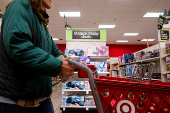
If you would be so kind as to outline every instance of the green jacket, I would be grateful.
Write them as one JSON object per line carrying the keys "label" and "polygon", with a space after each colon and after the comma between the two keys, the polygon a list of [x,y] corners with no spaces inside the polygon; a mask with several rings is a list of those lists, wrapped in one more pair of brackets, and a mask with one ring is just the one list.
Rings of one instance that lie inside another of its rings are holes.
{"label": "green jacket", "polygon": [[[56,58],[58,56],[63,55],[63,54],[57,47],[48,31],[45,28],[43,24],[41,24],[41,23],[36,15],[33,11],[30,3],[29,0],[14,0],[10,5],[6,11],[3,18],[4,25],[3,32],[3,40],[6,52],[12,61],[16,64],[14,72],[14,74],[10,75],[6,75],[10,77],[7,80],[7,84],[6,84],[1,88],[0,86],[0,90],[4,89],[2,90],[5,92],[10,92],[11,94],[9,95],[1,92],[0,95],[3,95],[9,97],[24,99],[33,99],[42,97],[50,95],[52,92],[52,84],[51,77],[55,77],[59,74],[60,66],[62,61],[61,60]],[[34,25],[37,31],[38,36],[40,41],[40,47],[35,47],[31,41],[32,37],[32,25]],[[1,79],[3,77],[0,77],[0,81]]]}

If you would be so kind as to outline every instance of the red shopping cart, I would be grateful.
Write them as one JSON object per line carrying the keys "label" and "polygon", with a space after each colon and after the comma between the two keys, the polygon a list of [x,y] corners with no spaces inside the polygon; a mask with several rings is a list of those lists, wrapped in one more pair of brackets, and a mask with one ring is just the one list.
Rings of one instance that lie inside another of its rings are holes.
{"label": "red shopping cart", "polygon": [[138,81],[133,80],[129,78],[123,78],[109,77],[103,76],[98,78],[94,78],[91,69],[83,65],[71,60],[68,62],[80,68],[85,70],[88,74],[88,76],[92,91],[95,101],[98,112],[99,113],[170,113],[170,83],[155,81],[144,82]]}

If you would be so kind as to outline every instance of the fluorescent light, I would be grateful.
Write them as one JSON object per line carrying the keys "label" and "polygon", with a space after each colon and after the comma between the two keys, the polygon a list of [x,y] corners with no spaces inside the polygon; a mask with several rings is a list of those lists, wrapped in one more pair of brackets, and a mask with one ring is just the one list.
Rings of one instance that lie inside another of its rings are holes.
{"label": "fluorescent light", "polygon": [[156,39],[144,39],[140,41],[148,41],[146,40],[150,41],[154,41]]}
{"label": "fluorescent light", "polygon": [[125,33],[124,36],[136,36],[140,33]]}
{"label": "fluorescent light", "polygon": [[59,12],[61,17],[64,17],[64,15],[67,17],[80,17],[80,12]]}
{"label": "fluorescent light", "polygon": [[118,40],[115,42],[128,42],[130,40]]}
{"label": "fluorescent light", "polygon": [[99,25],[98,28],[113,28],[117,25]]}
{"label": "fluorescent light", "polygon": [[53,38],[53,40],[58,40],[58,38]]}
{"label": "fluorescent light", "polygon": [[142,17],[159,17],[161,13],[162,16],[164,14],[159,12],[160,13],[148,12]]}

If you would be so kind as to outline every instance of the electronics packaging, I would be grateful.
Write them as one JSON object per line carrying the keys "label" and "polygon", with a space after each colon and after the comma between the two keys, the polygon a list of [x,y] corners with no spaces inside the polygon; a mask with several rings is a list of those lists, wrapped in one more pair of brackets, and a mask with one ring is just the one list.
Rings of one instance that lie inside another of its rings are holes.
{"label": "electronics packaging", "polygon": [[95,65],[97,68],[97,72],[107,72],[107,62],[90,62],[90,65]]}
{"label": "electronics packaging", "polygon": [[166,40],[165,43],[166,54],[170,54],[170,40]]}
{"label": "electronics packaging", "polygon": [[85,81],[85,86],[84,84],[85,90],[90,90],[91,89],[90,86],[89,81]]}
{"label": "electronics packaging", "polygon": [[67,96],[63,96],[62,101],[62,106],[84,106],[84,96],[80,95],[69,95]]}
{"label": "electronics packaging", "polygon": [[87,48],[87,51],[86,56],[109,56],[109,47],[107,46],[91,46]]}
{"label": "electronics packaging", "polygon": [[132,71],[134,67],[134,65],[126,65],[126,75],[128,76],[132,76]]}
{"label": "electronics packaging", "polygon": [[82,56],[80,56],[79,59],[79,63],[83,62],[83,60],[86,64],[90,64],[90,57]]}
{"label": "electronics packaging", "polygon": [[85,106],[95,106],[95,102],[93,96],[91,95],[85,95]]}
{"label": "electronics packaging", "polygon": [[63,83],[63,89],[78,89],[83,90],[84,88],[84,81],[69,81],[65,83]]}
{"label": "electronics packaging", "polygon": [[65,55],[70,56],[85,56],[85,50],[81,49],[65,49]]}

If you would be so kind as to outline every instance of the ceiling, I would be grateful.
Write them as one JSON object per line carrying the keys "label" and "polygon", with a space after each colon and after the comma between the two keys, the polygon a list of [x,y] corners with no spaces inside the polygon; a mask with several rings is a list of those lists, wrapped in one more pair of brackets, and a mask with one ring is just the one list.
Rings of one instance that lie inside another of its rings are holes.
{"label": "ceiling", "polygon": [[[65,44],[66,42],[66,30],[64,24],[64,18],[59,16],[59,12],[79,12],[81,13],[81,17],[67,17],[67,23],[73,27],[71,28],[98,28],[99,23],[100,24],[107,25],[113,24],[117,26],[116,27],[112,29],[106,29],[107,31],[107,44],[146,44],[146,42],[138,41],[139,40],[148,38],[149,39],[155,39],[155,41],[151,42],[148,43],[151,44],[157,44],[158,42],[157,26],[158,18],[143,18],[144,14],[148,12],[163,12],[166,7],[167,11],[170,9],[170,0],[53,0],[53,5],[51,9],[47,11],[50,17],[49,28],[50,33],[54,39],[55,38],[61,39],[63,40],[54,41],[58,44]],[[0,9],[1,7],[3,14],[5,10],[5,6],[10,0],[0,0]],[[123,36],[124,33],[139,33],[139,35],[137,36]],[[118,39],[125,40],[129,40],[129,42],[127,43],[116,43],[117,38]]]}

